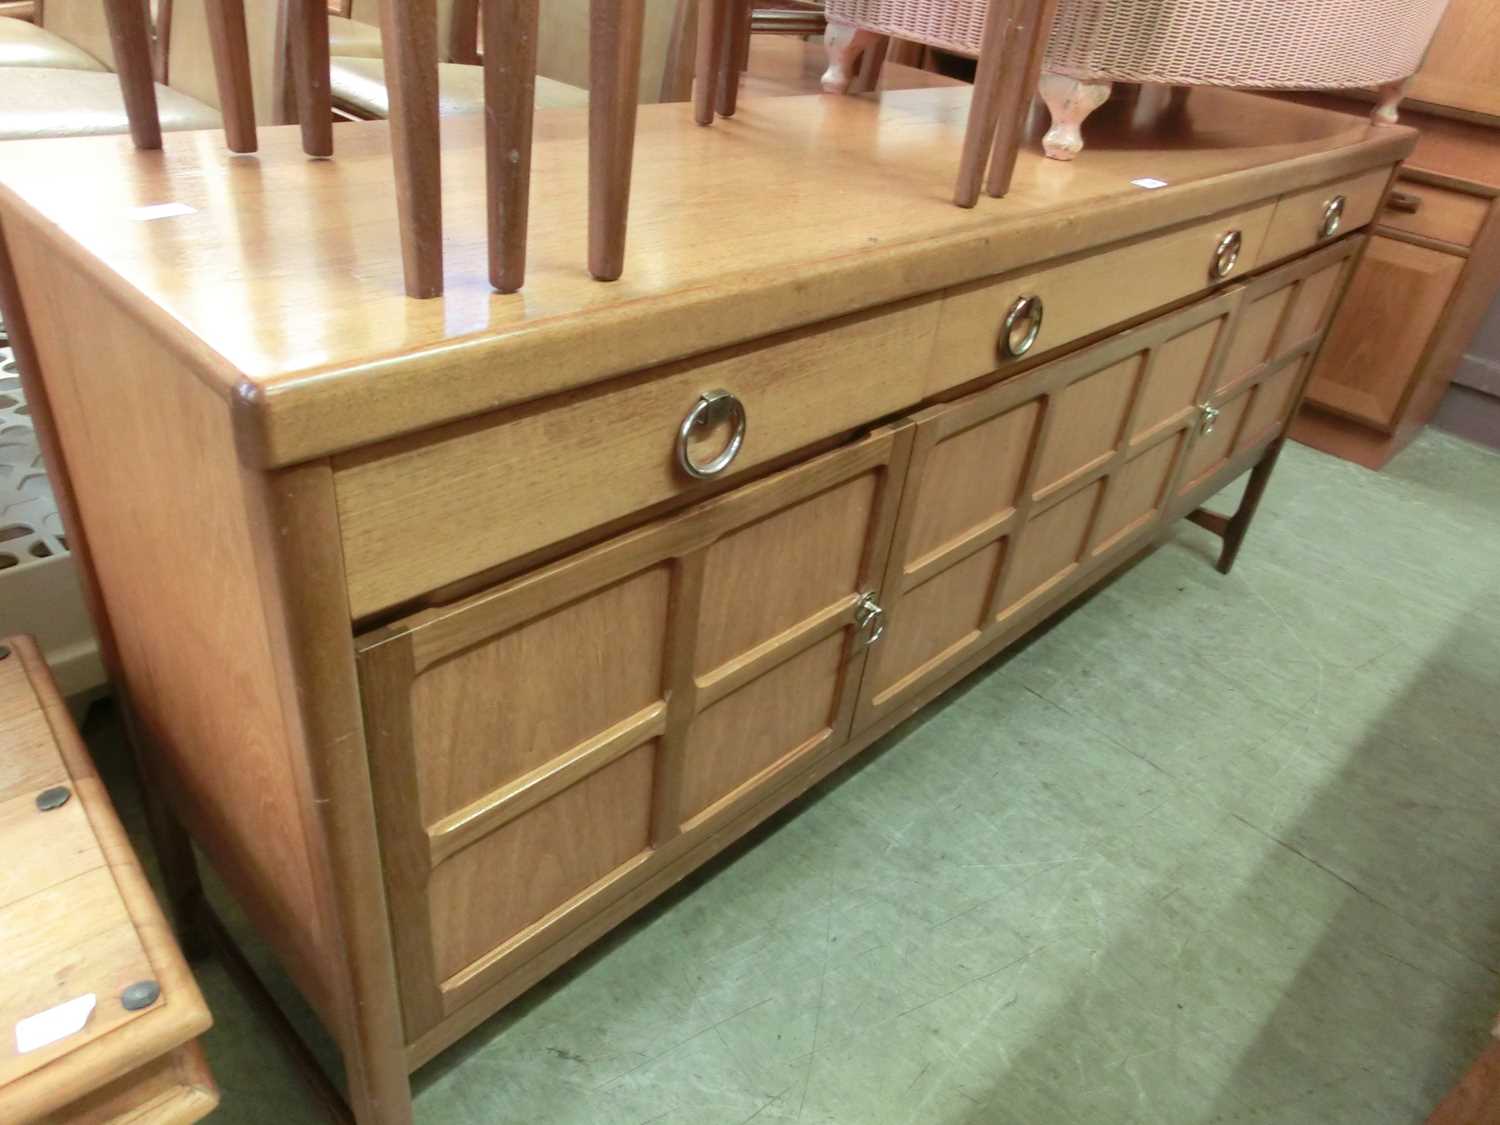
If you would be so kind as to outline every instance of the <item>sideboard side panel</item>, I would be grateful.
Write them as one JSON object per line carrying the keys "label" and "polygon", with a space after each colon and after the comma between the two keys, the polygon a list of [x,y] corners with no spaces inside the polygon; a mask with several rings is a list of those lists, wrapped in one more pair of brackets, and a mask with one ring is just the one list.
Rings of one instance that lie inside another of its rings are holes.
{"label": "sideboard side panel", "polygon": [[120,659],[127,692],[177,813],[310,1000],[327,1016],[329,948],[315,887],[311,857],[261,598],[252,531],[245,510],[230,409],[127,311],[21,223],[8,223],[5,233],[50,406]]}

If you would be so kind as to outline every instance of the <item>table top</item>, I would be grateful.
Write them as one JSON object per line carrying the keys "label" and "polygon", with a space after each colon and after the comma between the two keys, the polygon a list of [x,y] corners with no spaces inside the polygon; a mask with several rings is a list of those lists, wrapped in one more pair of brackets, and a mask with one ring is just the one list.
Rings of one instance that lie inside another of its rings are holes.
{"label": "table top", "polygon": [[[1008,196],[964,211],[950,202],[968,108],[969,87],[886,91],[859,97],[819,95],[744,99],[737,117],[700,129],[682,103],[641,107],[624,277],[603,285],[586,274],[587,115],[572,108],[537,113],[527,285],[520,294],[498,296],[487,283],[482,120],[473,116],[443,120],[446,294],[425,302],[404,296],[386,123],[340,125],[334,160],[305,159],[295,128],[262,129],[259,155],[232,156],[217,133],[169,133],[161,153],[136,154],[125,137],[13,142],[0,163],[0,218],[29,227],[114,292],[246,415],[247,450],[269,465],[290,463],[1165,228],[1401,158],[1416,136],[1323,110],[1202,87],[1176,106],[1148,97],[1112,101],[1089,120],[1089,147],[1071,164],[1042,158],[1036,114]],[[1157,191],[1131,184],[1144,176],[1168,183]]]}
{"label": "table top", "polygon": [[[0,833],[0,853],[6,860],[0,879],[0,1006],[0,1121],[33,1120],[104,1088],[124,1074],[146,1068],[149,1089],[161,1093],[157,1063],[166,1061],[176,1075],[179,1060],[167,1057],[211,1026],[209,1012],[154,898],[103,787],[31,640],[0,637]],[[183,1091],[193,1105],[173,1119],[197,1119],[218,1103],[210,1081],[208,1087]],[[126,1006],[125,990],[142,982],[155,985],[158,995],[145,1005]],[[129,1100],[129,1091],[113,1087],[107,1094],[116,1107]]]}

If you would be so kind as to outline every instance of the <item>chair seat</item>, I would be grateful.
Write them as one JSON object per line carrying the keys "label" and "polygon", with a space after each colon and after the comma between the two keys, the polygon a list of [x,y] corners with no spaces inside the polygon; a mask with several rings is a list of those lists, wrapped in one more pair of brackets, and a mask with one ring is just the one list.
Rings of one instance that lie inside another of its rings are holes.
{"label": "chair seat", "polygon": [[[0,69],[0,140],[126,133],[130,129],[116,74],[39,68],[17,68],[8,70]],[[169,131],[220,128],[222,119],[216,109],[158,83],[156,93],[162,128]]]}
{"label": "chair seat", "polygon": [[[336,57],[330,61],[330,86],[333,103],[342,110],[363,118],[386,118],[390,112],[382,59]],[[443,116],[482,112],[484,107],[483,66],[445,63],[439,65],[439,110]],[[588,104],[588,91],[538,75],[535,96],[537,108],[584,106]]]}
{"label": "chair seat", "polygon": [[329,15],[330,55],[337,57],[353,57],[382,58],[382,42],[378,27],[343,17]]}
{"label": "chair seat", "polygon": [[45,68],[80,71],[103,71],[108,70],[102,63],[73,43],[32,23],[16,18],[0,17],[0,67],[20,67]]}

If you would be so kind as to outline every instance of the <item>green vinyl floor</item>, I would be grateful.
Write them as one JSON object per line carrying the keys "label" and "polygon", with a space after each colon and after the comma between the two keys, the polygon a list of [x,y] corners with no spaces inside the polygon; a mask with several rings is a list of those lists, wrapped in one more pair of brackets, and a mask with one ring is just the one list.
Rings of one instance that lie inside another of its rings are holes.
{"label": "green vinyl floor", "polygon": [[[1500,456],[1430,430],[1380,475],[1289,445],[1232,576],[1211,567],[1216,540],[1193,525],[1021,647],[995,661],[415,1075],[417,1121],[480,1125],[716,1125],[720,1123],[1072,1125],[1197,1125],[1212,1122],[1325,1125],[1419,1122],[1484,1045],[1500,994]],[[321,1120],[270,1038],[214,961],[198,966],[217,1023],[204,1042],[224,1095],[217,1122],[290,1125]],[[107,710],[90,721],[90,740],[104,758],[117,740]]]}

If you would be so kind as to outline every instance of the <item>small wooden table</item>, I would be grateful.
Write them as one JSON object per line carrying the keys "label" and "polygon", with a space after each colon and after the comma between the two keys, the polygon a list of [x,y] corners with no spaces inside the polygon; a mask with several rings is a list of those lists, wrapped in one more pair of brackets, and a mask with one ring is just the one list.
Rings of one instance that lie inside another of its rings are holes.
{"label": "small wooden table", "polygon": [[199,1120],[218,1104],[219,1096],[196,1038],[212,1024],[210,1014],[34,642],[26,637],[0,639],[0,853],[6,860],[0,875],[0,1008],[0,1121],[175,1125]]}

